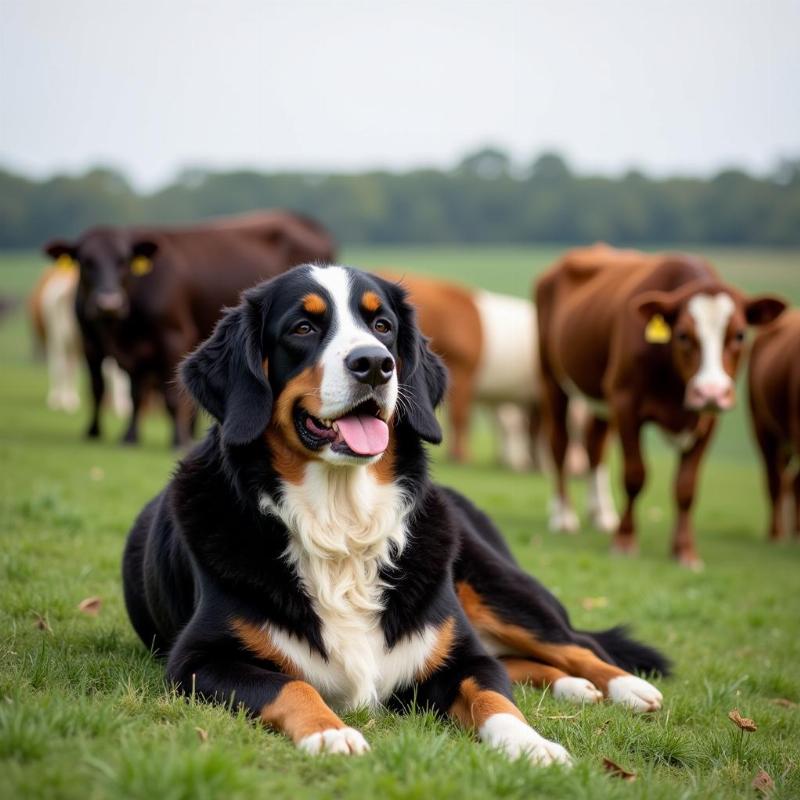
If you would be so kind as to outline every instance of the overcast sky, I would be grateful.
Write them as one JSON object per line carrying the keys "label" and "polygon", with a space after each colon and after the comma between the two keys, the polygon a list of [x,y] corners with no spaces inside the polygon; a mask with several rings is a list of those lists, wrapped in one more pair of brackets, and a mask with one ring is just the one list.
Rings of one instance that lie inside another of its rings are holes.
{"label": "overcast sky", "polygon": [[468,150],[492,142],[525,163],[544,148],[558,148],[579,168],[616,172],[634,165],[658,174],[676,171],[702,173],[735,163],[757,170],[767,169],[779,155],[800,155],[800,0],[495,0],[488,2],[417,0],[397,2],[226,0],[0,0],[0,164],[37,175],[102,163],[124,169],[140,187],[155,187],[185,166],[336,169],[451,165]]}

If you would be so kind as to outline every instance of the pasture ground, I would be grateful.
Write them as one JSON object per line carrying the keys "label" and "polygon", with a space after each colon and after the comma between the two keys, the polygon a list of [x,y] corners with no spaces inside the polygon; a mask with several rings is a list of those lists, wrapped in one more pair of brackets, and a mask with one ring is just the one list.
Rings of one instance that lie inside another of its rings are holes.
{"label": "pasture ground", "polygon": [[[661,713],[638,717],[608,704],[576,709],[533,689],[519,688],[516,695],[526,716],[541,733],[564,744],[577,759],[571,772],[506,762],[451,725],[420,711],[406,717],[357,712],[347,718],[371,740],[372,754],[360,759],[303,757],[284,740],[225,710],[178,698],[163,681],[162,669],[139,644],[125,617],[119,578],[120,555],[126,533],[137,511],[166,481],[174,464],[165,421],[156,414],[146,421],[143,446],[130,450],[115,443],[123,423],[109,418],[102,443],[82,442],[83,412],[71,417],[45,410],[45,367],[33,359],[22,306],[0,325],[0,798],[141,798],[147,800],[222,798],[593,798],[753,798],[752,780],[762,768],[774,779],[774,798],[800,798],[800,606],[800,540],[768,545],[761,472],[741,407],[725,419],[704,469],[695,520],[707,568],[700,575],[684,571],[667,560],[673,457],[656,436],[648,436],[649,484],[639,506],[642,554],[629,560],[611,557],[606,537],[588,530],[572,537],[550,535],[546,529],[547,477],[514,474],[493,466],[486,424],[476,431],[477,464],[456,468],[435,455],[435,477],[464,491],[495,518],[519,559],[563,600],[580,628],[602,628],[626,620],[640,637],[663,648],[675,662],[674,678],[658,682],[667,699]],[[344,254],[348,263],[418,269],[524,295],[535,272],[548,264],[561,248],[352,249]],[[800,253],[741,250],[710,252],[727,276],[746,288],[781,291],[800,303]],[[22,297],[37,275],[40,259],[31,253],[0,256],[0,295]],[[757,722],[757,732],[741,733],[726,716],[734,707]],[[625,782],[603,771],[603,756],[636,773],[636,781]],[[79,612],[78,603],[93,595],[103,600],[97,617]],[[574,482],[579,504],[583,486]]]}

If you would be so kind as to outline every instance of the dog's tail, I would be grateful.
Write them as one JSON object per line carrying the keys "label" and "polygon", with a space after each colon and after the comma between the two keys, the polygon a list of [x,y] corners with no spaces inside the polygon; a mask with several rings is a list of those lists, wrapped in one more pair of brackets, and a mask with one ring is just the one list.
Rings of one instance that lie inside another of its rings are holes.
{"label": "dog's tail", "polygon": [[656,673],[666,677],[671,673],[671,664],[668,658],[656,649],[637,641],[630,636],[625,626],[617,626],[604,631],[588,633],[614,660],[618,666],[630,672]]}

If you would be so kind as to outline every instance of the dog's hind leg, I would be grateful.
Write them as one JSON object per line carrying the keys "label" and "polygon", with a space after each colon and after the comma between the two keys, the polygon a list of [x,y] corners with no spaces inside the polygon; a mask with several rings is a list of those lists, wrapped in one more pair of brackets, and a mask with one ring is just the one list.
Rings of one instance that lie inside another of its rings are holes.
{"label": "dog's hind leg", "polygon": [[511,681],[517,683],[528,683],[538,688],[549,689],[556,699],[562,699],[578,703],[595,703],[603,699],[603,693],[587,679],[572,676],[557,668],[532,660],[506,657],[500,659],[507,671]]}

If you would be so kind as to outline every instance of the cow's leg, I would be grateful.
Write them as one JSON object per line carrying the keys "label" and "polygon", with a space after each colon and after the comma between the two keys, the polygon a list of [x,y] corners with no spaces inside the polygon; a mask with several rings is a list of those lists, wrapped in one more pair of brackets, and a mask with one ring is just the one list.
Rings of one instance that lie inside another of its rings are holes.
{"label": "cow's leg", "polygon": [[549,688],[554,698],[579,703],[596,703],[603,699],[602,692],[587,679],[571,676],[562,670],[533,660],[521,658],[505,657],[500,659],[507,670],[510,680],[515,683],[526,683],[539,688]]}
{"label": "cow's leg", "polygon": [[635,552],[636,548],[635,536],[636,532],[634,510],[636,499],[644,486],[646,478],[646,472],[641,450],[641,424],[631,403],[626,400],[619,400],[613,404],[614,417],[619,434],[623,452],[623,472],[626,503],[613,543],[613,548],[616,552],[627,554]]}
{"label": "cow's leg", "polygon": [[102,366],[103,359],[102,354],[97,351],[94,346],[85,342],[85,357],[89,373],[92,398],[92,406],[90,423],[85,436],[91,439],[100,437],[100,415],[105,388]]}
{"label": "cow's leg", "polygon": [[800,538],[800,468],[798,468],[793,483],[794,509],[793,520],[794,518],[794,534],[796,538]]}
{"label": "cow's leg", "polygon": [[675,497],[678,509],[676,524],[673,537],[672,554],[682,565],[694,569],[702,567],[702,562],[696,551],[691,516],[691,510],[695,494],[699,466],[715,429],[716,421],[712,418],[706,428],[699,436],[691,448],[681,454],[680,460],[675,482]]}
{"label": "cow's leg", "polygon": [[130,391],[131,407],[128,427],[122,438],[121,442],[125,444],[137,444],[139,441],[139,424],[141,407],[144,395],[145,383],[145,378],[143,373],[140,372],[130,373]]}
{"label": "cow's leg", "polygon": [[171,378],[164,377],[162,384],[166,408],[172,420],[173,426],[172,446],[176,448],[186,448],[192,444],[193,406],[191,401],[182,390],[173,374]]}
{"label": "cow's leg", "polygon": [[494,408],[494,416],[498,431],[500,458],[502,464],[516,471],[523,471],[529,469],[532,463],[530,448],[529,421],[524,407],[514,403],[501,403]]}
{"label": "cow's leg", "polygon": [[784,490],[784,476],[788,461],[780,440],[771,433],[756,424],[756,437],[764,464],[766,475],[767,488],[771,507],[768,535],[769,539],[774,541],[780,539],[784,534],[783,504]]}
{"label": "cow's leg", "polygon": [[569,442],[566,457],[566,467],[568,475],[577,476],[585,475],[589,467],[585,443],[585,435],[587,427],[592,416],[587,403],[582,398],[571,398],[568,405],[567,422],[569,434]]}
{"label": "cow's leg", "polygon": [[615,509],[607,467],[603,461],[608,436],[609,424],[607,420],[594,416],[589,419],[586,432],[586,447],[589,465],[588,492],[587,496],[588,514],[591,524],[600,532],[611,533],[619,527],[619,517]]}
{"label": "cow's leg", "polygon": [[449,454],[451,459],[460,463],[467,461],[469,456],[468,433],[473,397],[473,376],[472,372],[462,367],[458,366],[450,370],[450,385],[448,395],[448,409],[450,424],[450,433]]}
{"label": "cow's leg", "polygon": [[579,520],[571,504],[567,490],[566,455],[569,442],[567,419],[569,400],[567,395],[556,382],[548,376],[544,376],[542,381],[547,414],[548,428],[555,480],[555,494],[551,501],[549,524],[550,530],[557,532],[576,532],[579,527]]}

